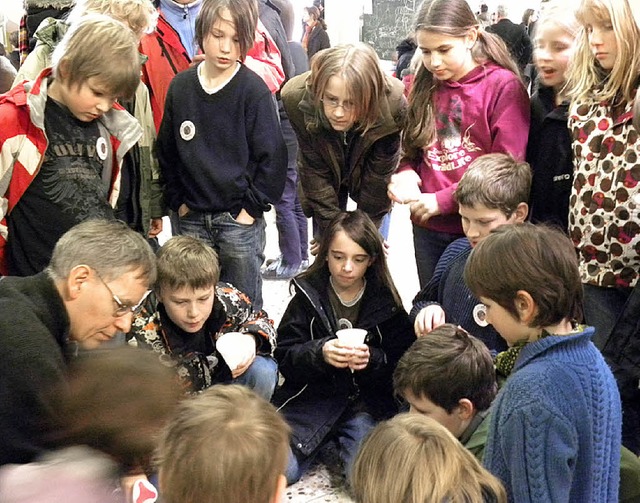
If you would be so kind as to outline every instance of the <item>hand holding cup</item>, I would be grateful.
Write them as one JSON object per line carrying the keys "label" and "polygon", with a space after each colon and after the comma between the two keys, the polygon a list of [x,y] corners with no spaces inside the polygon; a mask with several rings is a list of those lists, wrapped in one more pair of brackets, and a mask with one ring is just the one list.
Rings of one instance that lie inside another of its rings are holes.
{"label": "hand holding cup", "polygon": [[256,344],[253,335],[239,332],[229,332],[219,336],[216,342],[216,348],[232,372],[233,373],[242,363],[245,367],[249,360],[252,361],[256,353]]}

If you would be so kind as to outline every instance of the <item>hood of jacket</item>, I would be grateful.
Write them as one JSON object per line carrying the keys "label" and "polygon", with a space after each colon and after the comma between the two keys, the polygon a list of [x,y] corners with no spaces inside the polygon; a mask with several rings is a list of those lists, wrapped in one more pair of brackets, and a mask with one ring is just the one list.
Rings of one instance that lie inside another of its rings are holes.
{"label": "hood of jacket", "polygon": [[33,37],[37,40],[37,43],[47,46],[50,50],[52,52],[65,35],[69,28],[68,23],[64,20],[63,20],[50,17],[43,20],[34,33]]}

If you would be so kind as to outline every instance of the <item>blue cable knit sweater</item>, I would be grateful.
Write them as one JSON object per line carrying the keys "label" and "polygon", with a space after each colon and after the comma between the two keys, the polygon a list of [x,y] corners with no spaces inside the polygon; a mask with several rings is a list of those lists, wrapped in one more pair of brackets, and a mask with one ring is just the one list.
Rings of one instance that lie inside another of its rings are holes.
{"label": "blue cable knit sweater", "polygon": [[519,503],[618,502],[621,425],[620,399],[614,378],[603,358],[591,341],[595,329],[588,327],[583,332],[573,335],[549,336],[528,344],[521,351],[512,373],[494,403],[484,462],[485,466],[505,484],[510,501]]}

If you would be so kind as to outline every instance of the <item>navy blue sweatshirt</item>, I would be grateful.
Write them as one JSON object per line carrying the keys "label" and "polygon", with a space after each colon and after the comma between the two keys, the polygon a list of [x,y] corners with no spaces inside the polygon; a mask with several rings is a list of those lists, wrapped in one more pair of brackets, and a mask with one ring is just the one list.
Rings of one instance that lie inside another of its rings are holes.
{"label": "navy blue sweatshirt", "polygon": [[175,211],[184,203],[192,210],[210,213],[230,212],[234,219],[243,208],[255,219],[280,199],[284,186],[287,162],[286,146],[281,133],[274,101],[270,91],[258,75],[242,65],[236,74],[222,89],[211,95],[205,92],[198,79],[197,66],[176,74],[169,87],[164,114],[157,141],[158,160],[166,182],[165,197],[170,208]]}

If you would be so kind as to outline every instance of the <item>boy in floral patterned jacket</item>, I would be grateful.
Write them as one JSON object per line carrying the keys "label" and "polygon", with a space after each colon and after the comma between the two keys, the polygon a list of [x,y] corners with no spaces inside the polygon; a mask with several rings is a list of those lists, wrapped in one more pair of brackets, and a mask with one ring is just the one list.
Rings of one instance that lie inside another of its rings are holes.
{"label": "boy in floral patterned jacket", "polygon": [[[154,293],[141,312],[133,319],[130,337],[136,341],[138,346],[150,349],[158,353],[161,361],[176,368],[178,375],[190,391],[199,392],[216,383],[232,382],[245,385],[269,401],[277,383],[277,364],[271,356],[275,348],[276,332],[272,322],[264,311],[254,312],[249,298],[230,284],[218,282],[220,270],[216,252],[200,240],[190,236],[176,236],[167,241],[158,253],[158,275]],[[235,368],[230,368],[216,348],[218,339],[226,333],[232,333],[239,347],[243,338],[252,337],[255,343]]]}

